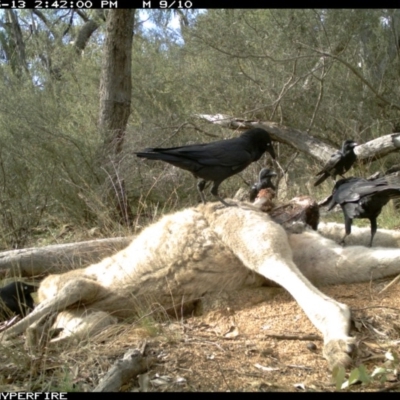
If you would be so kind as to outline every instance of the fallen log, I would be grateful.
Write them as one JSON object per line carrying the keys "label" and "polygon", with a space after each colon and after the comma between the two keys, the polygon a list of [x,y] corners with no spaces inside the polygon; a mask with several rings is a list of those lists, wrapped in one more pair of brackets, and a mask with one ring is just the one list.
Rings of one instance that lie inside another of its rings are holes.
{"label": "fallen log", "polygon": [[7,251],[0,253],[0,279],[9,274],[17,276],[28,277],[53,273],[62,273],[74,269],[83,267],[95,262],[101,261],[104,258],[125,248],[133,239],[129,237],[118,237],[116,238],[98,239],[89,241],[74,243],[52,245],[39,248],[31,248]]}

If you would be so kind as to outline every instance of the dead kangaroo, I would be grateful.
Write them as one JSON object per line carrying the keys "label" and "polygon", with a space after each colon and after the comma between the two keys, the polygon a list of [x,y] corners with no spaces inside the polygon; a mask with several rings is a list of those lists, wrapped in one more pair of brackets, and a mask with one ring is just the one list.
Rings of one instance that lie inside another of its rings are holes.
{"label": "dead kangaroo", "polygon": [[[261,286],[268,279],[284,287],[295,299],[324,338],[324,355],[330,367],[349,364],[353,338],[349,337],[350,313],[349,308],[327,296],[314,286],[366,281],[400,273],[400,249],[367,248],[358,246],[344,247],[314,231],[308,229],[298,234],[288,233],[255,206],[237,201],[237,207],[221,207],[221,203],[212,203],[182,210],[164,217],[144,230],[124,250],[95,264],[58,275],[51,275],[44,279],[39,290],[39,304],[33,312],[18,323],[4,332],[3,340],[23,332],[34,323],[51,313],[58,316],[52,327],[65,327],[69,324],[69,330],[64,329],[64,335],[89,335],[98,328],[121,319],[134,316],[140,304],[151,299],[166,308],[197,300],[207,292],[234,291],[245,286]],[[62,340],[61,336],[52,341]]]}

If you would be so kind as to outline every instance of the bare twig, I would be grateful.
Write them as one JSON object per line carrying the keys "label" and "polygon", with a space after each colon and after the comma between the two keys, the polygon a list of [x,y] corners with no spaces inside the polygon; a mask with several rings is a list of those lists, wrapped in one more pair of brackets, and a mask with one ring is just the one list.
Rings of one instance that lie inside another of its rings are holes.
{"label": "bare twig", "polygon": [[400,273],[399,275],[395,277],[392,281],[383,288],[378,294],[382,294],[385,291],[390,287],[396,283],[400,280]]}
{"label": "bare twig", "polygon": [[222,370],[218,361],[219,360],[215,360],[219,370],[226,385],[230,393],[232,391],[228,383],[225,378],[225,376]]}
{"label": "bare twig", "polygon": [[313,340],[318,340],[322,341],[324,339],[320,336],[315,334],[283,334],[275,333],[271,332],[271,333],[266,332],[262,334],[264,336],[281,340],[302,340],[306,341]]}
{"label": "bare twig", "polygon": [[376,392],[386,392],[391,390],[396,389],[400,387],[400,382],[397,382],[393,384],[386,387],[382,389],[377,390]]}
{"label": "bare twig", "polygon": [[371,83],[366,80],[356,68],[345,60],[338,56],[334,54],[324,51],[319,50],[300,42],[297,43],[312,50],[322,55],[323,56],[332,58],[336,60],[345,66],[364,84],[373,92],[376,97],[389,106],[398,110],[400,110],[400,105],[392,102],[386,99],[381,95],[378,92],[372,85]]}

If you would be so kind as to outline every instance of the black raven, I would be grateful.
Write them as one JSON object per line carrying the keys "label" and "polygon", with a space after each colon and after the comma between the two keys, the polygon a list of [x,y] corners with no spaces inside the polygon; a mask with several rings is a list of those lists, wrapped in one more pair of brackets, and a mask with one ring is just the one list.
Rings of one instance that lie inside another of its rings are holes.
{"label": "black raven", "polygon": [[324,167],[316,176],[320,176],[314,184],[314,186],[317,186],[327,179],[330,175],[335,180],[337,175],[343,176],[349,170],[356,160],[356,154],[354,153],[354,149],[357,145],[356,141],[350,140],[345,140],[342,145],[342,149],[335,152],[328,161]]}
{"label": "black raven", "polygon": [[263,129],[255,128],[247,131],[235,138],[203,144],[198,144],[169,148],[149,148],[142,152],[134,153],[139,157],[157,160],[161,160],[183,169],[190,171],[195,177],[200,179],[197,185],[203,203],[206,202],[203,191],[208,180],[213,182],[211,193],[221,201],[226,206],[230,206],[218,195],[218,187],[227,178],[240,172],[253,162],[259,160],[264,153],[268,151],[273,159],[275,159],[275,154],[269,134]]}
{"label": "black raven", "polygon": [[37,290],[37,287],[19,281],[15,281],[1,288],[0,289],[0,316],[2,320],[8,319],[14,314],[24,316],[30,312],[34,307],[34,303],[31,294]]}
{"label": "black raven", "polygon": [[377,229],[377,219],[384,205],[386,205],[391,198],[400,197],[400,177],[397,173],[370,180],[354,177],[342,179],[336,182],[331,195],[319,205],[324,206],[328,205],[328,211],[334,208],[336,204],[339,204],[343,210],[345,222],[345,235],[340,243],[344,244],[345,239],[351,232],[352,219],[356,218],[363,219],[365,218],[370,220],[371,228],[371,237],[369,245],[372,248],[373,239]]}
{"label": "black raven", "polygon": [[253,203],[261,189],[264,189],[271,188],[275,191],[276,189],[274,185],[271,180],[272,177],[277,175],[274,171],[267,168],[263,168],[260,172],[259,174],[259,178],[258,182],[253,185],[250,190],[249,197],[250,195],[250,201]]}

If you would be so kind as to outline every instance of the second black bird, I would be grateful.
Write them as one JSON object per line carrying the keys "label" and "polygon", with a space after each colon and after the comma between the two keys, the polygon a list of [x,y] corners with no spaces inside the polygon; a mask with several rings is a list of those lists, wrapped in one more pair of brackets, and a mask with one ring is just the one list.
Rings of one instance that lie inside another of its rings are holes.
{"label": "second black bird", "polygon": [[400,197],[400,175],[393,174],[370,180],[352,177],[339,180],[334,186],[332,194],[325,200],[318,205],[323,206],[328,206],[328,211],[334,208],[338,203],[341,207],[344,215],[345,223],[345,234],[342,240],[343,245],[345,239],[351,232],[352,222],[354,218],[363,219],[369,219],[371,226],[371,237],[369,246],[372,246],[374,236],[377,230],[377,218],[381,212],[382,208],[388,203],[391,198]]}
{"label": "second black bird", "polygon": [[28,314],[34,307],[34,301],[30,294],[37,290],[37,287],[19,281],[15,281],[1,288],[0,289],[0,316],[1,320],[5,320],[9,319],[13,314],[17,315],[24,316]]}
{"label": "second black bird", "polygon": [[227,178],[240,172],[253,162],[259,160],[266,151],[275,159],[275,154],[269,134],[263,129],[255,128],[247,131],[238,137],[204,144],[198,144],[168,148],[149,148],[142,152],[135,153],[139,157],[157,160],[161,160],[180,168],[190,171],[195,177],[201,180],[196,184],[203,203],[206,202],[203,192],[207,181],[213,181],[211,193],[221,201],[226,206],[230,206],[219,196],[218,189],[220,184]]}
{"label": "second black bird", "polygon": [[259,175],[259,179],[251,188],[249,194],[250,201],[253,203],[261,189],[262,190],[263,189],[271,188],[275,191],[276,189],[274,185],[271,180],[272,178],[273,177],[277,175],[274,171],[267,168],[263,168],[260,172]]}
{"label": "second black bird", "polygon": [[314,184],[314,186],[317,186],[326,180],[330,175],[335,180],[337,175],[343,176],[353,165],[357,158],[356,154],[354,153],[354,149],[357,145],[356,141],[350,140],[345,140],[342,145],[342,149],[335,152],[328,161],[324,167],[316,176],[320,176]]}

